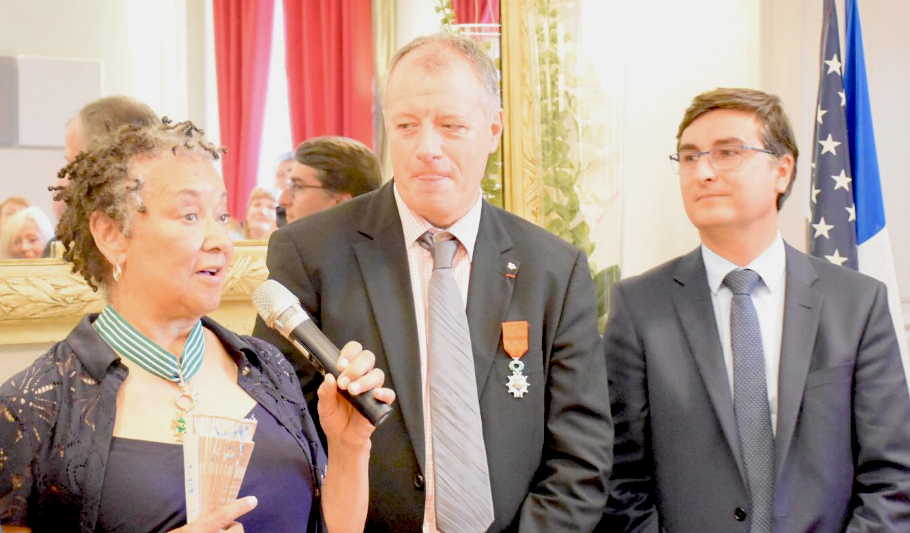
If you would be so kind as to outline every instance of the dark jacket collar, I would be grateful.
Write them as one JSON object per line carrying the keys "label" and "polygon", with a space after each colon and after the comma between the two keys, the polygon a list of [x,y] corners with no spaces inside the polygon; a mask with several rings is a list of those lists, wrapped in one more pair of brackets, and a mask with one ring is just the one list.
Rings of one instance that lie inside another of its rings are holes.
{"label": "dark jacket collar", "polygon": [[362,202],[366,202],[364,213],[358,226],[358,232],[374,240],[388,233],[399,237],[402,242],[404,238],[393,190],[394,178],[376,191],[369,193],[368,197],[363,197]]}

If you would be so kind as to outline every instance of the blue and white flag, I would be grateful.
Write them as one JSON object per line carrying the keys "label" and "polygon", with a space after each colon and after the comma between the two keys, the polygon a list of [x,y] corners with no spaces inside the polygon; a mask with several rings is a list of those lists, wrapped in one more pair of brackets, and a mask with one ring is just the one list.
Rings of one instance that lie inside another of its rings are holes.
{"label": "blue and white flag", "polygon": [[910,378],[910,362],[891,245],[887,229],[876,149],[864,56],[863,44],[858,4],[856,0],[846,0],[846,60],[844,70],[844,88],[846,96],[847,131],[849,138],[851,166],[855,180],[854,194],[856,209],[856,231],[858,250],[859,271],[880,280],[887,285],[890,310],[897,334],[906,373]]}
{"label": "blue and white flag", "polygon": [[881,280],[887,286],[890,308],[906,374],[910,379],[910,365],[892,253],[886,226],[866,76],[858,8],[855,0],[846,0],[847,35],[846,61],[840,53],[837,17],[833,0],[825,0],[821,42],[820,75],[812,167],[811,214],[809,248],[811,254],[859,271]]}

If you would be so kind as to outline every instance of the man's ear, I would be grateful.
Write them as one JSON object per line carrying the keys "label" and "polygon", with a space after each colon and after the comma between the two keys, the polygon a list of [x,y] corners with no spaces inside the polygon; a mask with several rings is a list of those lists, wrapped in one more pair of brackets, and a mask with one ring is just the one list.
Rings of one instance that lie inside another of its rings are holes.
{"label": "man's ear", "polygon": [[105,214],[97,211],[91,214],[90,219],[90,231],[97,247],[111,265],[121,265],[125,262],[126,254],[126,238],[118,223]]}
{"label": "man's ear", "polygon": [[349,192],[333,191],[332,196],[334,205],[338,205],[352,199],[352,195]]}
{"label": "man's ear", "polygon": [[504,117],[504,113],[502,109],[500,109],[493,114],[491,125],[492,141],[489,153],[492,154],[499,148],[501,136],[503,131]]}
{"label": "man's ear", "polygon": [[790,182],[793,178],[793,173],[795,164],[793,156],[791,154],[787,154],[780,157],[777,161],[777,174],[775,180],[775,188],[779,194],[783,194],[788,189]]}

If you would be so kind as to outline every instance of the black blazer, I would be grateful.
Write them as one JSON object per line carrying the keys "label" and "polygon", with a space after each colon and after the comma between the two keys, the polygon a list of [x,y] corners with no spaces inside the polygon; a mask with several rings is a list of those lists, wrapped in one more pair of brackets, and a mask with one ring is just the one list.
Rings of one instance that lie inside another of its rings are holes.
{"label": "black blazer", "polygon": [[[585,255],[548,232],[484,202],[473,258],[467,308],[496,518],[489,531],[590,531],[599,520],[606,498],[605,487],[610,468],[613,433],[609,410],[605,367],[597,327],[595,293]],[[272,234],[267,261],[271,276],[296,294],[327,335],[339,346],[354,339],[376,354],[378,367],[388,373],[387,385],[395,389],[399,398],[393,415],[374,433],[370,469],[370,507],[366,531],[420,532],[424,511],[424,435],[418,340],[403,232],[390,183],[377,191],[298,221]],[[509,358],[501,346],[501,323],[512,320],[527,320],[530,327],[529,351],[522,359],[531,388],[523,398],[514,398],[507,390]],[[311,397],[321,380],[279,335],[271,331],[259,320],[253,333],[278,345],[296,363],[305,390]]]}
{"label": "black blazer", "polygon": [[[774,531],[779,533],[892,532],[910,532],[910,400],[883,284],[868,277],[799,252],[787,245],[784,317],[782,333],[775,456]],[[733,533],[748,531],[749,498],[730,389],[700,248],[642,275],[620,282],[613,290],[613,307],[605,338],[613,409],[617,430],[611,497],[601,531]]]}

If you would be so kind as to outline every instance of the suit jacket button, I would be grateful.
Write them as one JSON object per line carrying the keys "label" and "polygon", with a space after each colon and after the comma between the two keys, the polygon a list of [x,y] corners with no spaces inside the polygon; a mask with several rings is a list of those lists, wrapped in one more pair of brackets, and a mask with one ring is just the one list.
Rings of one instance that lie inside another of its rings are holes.
{"label": "suit jacket button", "polygon": [[737,507],[734,512],[734,516],[736,520],[741,522],[745,520],[747,517],[747,512],[741,507]]}
{"label": "suit jacket button", "polygon": [[424,478],[421,473],[416,473],[418,474],[415,474],[413,479],[414,483],[414,486],[419,489],[423,489],[425,482]]}

